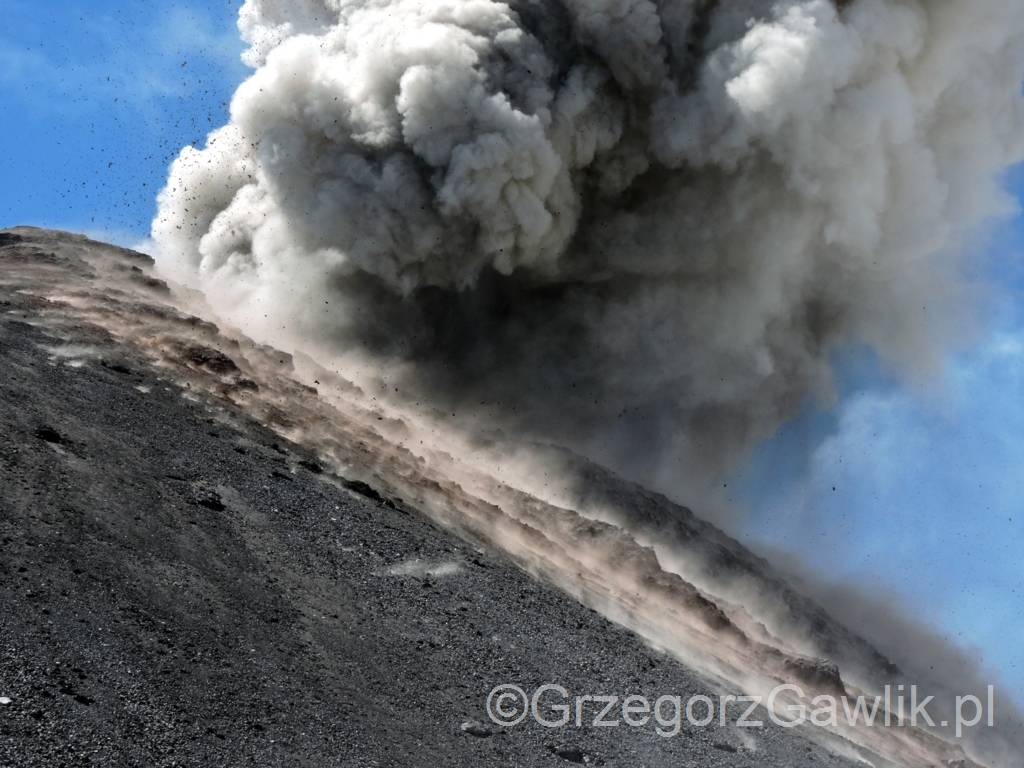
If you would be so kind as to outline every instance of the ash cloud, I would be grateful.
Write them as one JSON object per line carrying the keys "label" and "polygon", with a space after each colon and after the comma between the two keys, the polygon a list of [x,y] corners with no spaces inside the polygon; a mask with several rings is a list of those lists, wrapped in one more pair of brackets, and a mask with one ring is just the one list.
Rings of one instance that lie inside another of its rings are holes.
{"label": "ash cloud", "polygon": [[430,0],[246,0],[239,21],[253,73],[232,99],[230,124],[212,133],[205,149],[186,148],[174,164],[152,228],[163,272],[205,292],[220,316],[269,341],[363,356],[398,388],[445,411],[476,414],[488,424],[572,447],[651,485],[671,488],[678,478],[717,479],[812,396],[830,401],[830,352],[844,344],[869,344],[897,368],[915,374],[935,369],[971,303],[957,253],[971,230],[1010,209],[997,176],[1024,156],[1024,18],[1011,0],[855,0],[838,4],[824,0]]}

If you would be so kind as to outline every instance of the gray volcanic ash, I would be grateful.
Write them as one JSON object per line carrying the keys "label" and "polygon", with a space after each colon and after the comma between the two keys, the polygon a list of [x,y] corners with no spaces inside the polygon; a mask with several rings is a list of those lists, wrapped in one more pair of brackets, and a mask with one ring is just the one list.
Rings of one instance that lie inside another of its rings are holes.
{"label": "gray volcanic ash", "polygon": [[247,0],[239,19],[253,73],[233,97],[230,124],[212,134],[205,149],[186,148],[173,166],[153,228],[162,272],[205,293],[220,316],[262,341],[356,368],[377,368],[405,395],[518,434],[567,446],[646,484],[693,501],[714,487],[754,442],[772,433],[809,396],[831,398],[830,353],[843,344],[868,344],[908,376],[934,370],[944,346],[964,333],[970,309],[959,258],[966,233],[1009,206],[995,179],[1024,155],[1024,18],[1013,0],[854,0],[660,0],[390,0]]}
{"label": "gray volcanic ash", "polygon": [[[549,447],[520,445],[518,454],[508,451],[509,442],[461,430],[439,413],[393,405],[378,397],[384,382],[365,390],[306,356],[259,345],[236,331],[218,328],[200,299],[154,278],[147,257],[73,236],[23,228],[0,234],[4,293],[39,316],[36,322],[59,341],[51,355],[83,365],[98,354],[88,339],[111,334],[125,352],[178,384],[187,399],[236,408],[316,455],[346,485],[405,509],[416,509],[475,545],[504,552],[515,564],[632,630],[706,676],[719,692],[761,695],[781,683],[800,683],[807,695],[878,695],[884,685],[905,682],[928,686],[937,693],[984,692],[979,680],[928,670],[929,657],[915,647],[890,658],[830,617],[828,612],[787,585],[768,564],[683,507],[618,478],[601,467]],[[860,726],[804,729],[800,734],[834,753],[888,767],[920,768],[954,760],[973,765],[943,729]],[[998,728],[980,730],[970,742],[972,756],[994,766],[1009,766],[1020,749],[1014,727],[1020,715],[1000,696]],[[543,489],[540,477],[577,478],[578,489]]]}

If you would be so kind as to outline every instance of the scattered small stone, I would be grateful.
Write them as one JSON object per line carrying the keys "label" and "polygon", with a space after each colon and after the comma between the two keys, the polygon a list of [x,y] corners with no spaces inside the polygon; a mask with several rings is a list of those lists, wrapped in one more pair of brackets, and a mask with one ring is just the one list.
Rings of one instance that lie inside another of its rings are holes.
{"label": "scattered small stone", "polygon": [[206,369],[217,374],[227,374],[240,372],[238,367],[232,359],[218,350],[200,345],[187,345],[182,352],[184,359],[195,366]]}
{"label": "scattered small stone", "polygon": [[477,721],[467,721],[462,724],[461,728],[465,733],[480,738],[486,738],[494,735],[495,731],[488,726]]}
{"label": "scattered small stone", "polygon": [[36,435],[37,437],[47,442],[55,444],[59,444],[63,442],[62,436],[55,430],[49,427],[43,427],[37,428]]}
{"label": "scattered small stone", "polygon": [[198,492],[195,502],[198,505],[215,512],[223,512],[226,508],[220,496],[216,491],[208,490]]}
{"label": "scattered small stone", "polygon": [[569,762],[580,764],[588,762],[587,757],[584,752],[577,747],[548,747],[554,755]]}
{"label": "scattered small stone", "polygon": [[384,501],[383,497],[378,492],[365,482],[356,480],[347,480],[342,482],[349,489],[369,499],[380,502]]}
{"label": "scattered small stone", "polygon": [[10,704],[12,700],[10,698],[4,697],[0,697],[0,705],[8,705]]}
{"label": "scattered small stone", "polygon": [[106,368],[115,372],[126,375],[131,375],[132,371],[124,365],[119,363],[106,361],[101,361],[101,365]]}

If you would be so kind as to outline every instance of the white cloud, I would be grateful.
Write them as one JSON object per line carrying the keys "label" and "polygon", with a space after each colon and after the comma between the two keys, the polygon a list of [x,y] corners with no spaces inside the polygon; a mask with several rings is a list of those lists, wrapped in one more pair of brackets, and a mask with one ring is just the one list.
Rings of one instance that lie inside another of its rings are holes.
{"label": "white cloud", "polygon": [[839,403],[837,429],[813,446],[803,476],[790,479],[782,493],[756,500],[749,533],[771,545],[800,553],[831,579],[900,593],[924,620],[934,621],[963,645],[979,645],[1008,678],[1024,683],[1024,670],[1015,667],[1017,647],[1006,639],[1024,637],[1024,615],[1011,604],[1024,588],[1024,568],[1019,555],[1024,548],[1024,327],[1014,327],[992,334],[972,352],[949,360],[943,396],[922,399],[896,388],[862,390]]}

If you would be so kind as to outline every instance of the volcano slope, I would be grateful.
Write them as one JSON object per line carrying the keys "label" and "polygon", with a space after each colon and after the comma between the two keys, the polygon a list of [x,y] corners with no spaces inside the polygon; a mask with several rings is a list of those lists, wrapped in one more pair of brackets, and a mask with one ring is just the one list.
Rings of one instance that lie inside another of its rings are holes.
{"label": "volcano slope", "polygon": [[[648,726],[544,728],[530,719],[505,729],[490,722],[484,706],[490,690],[510,682],[529,690],[554,682],[577,694],[707,695],[741,694],[718,651],[733,646],[730,663],[758,666],[778,682],[786,670],[808,686],[853,691],[834,664],[808,658],[768,634],[756,641],[737,610],[659,568],[652,552],[624,533],[507,489],[503,507],[445,477],[437,466],[411,460],[388,440],[375,412],[317,417],[318,393],[302,382],[290,357],[223,334],[213,324],[175,308],[169,287],[151,275],[148,257],[63,233],[21,228],[0,235],[0,622],[0,766],[144,765],[449,766],[590,764],[616,766],[853,766],[870,756],[876,765],[971,764],[960,749],[923,733],[872,736],[881,747],[822,737],[820,729],[782,729],[760,711],[761,729],[683,724],[678,737],[664,738]],[[721,533],[675,509],[675,533],[723,553],[713,567],[768,568]],[[813,623],[823,646],[885,666],[877,651],[847,635],[821,612]],[[642,529],[644,506],[669,504],[595,474],[593,485],[609,502],[627,493]],[[708,646],[702,674],[678,662],[688,645],[655,647],[674,630]],[[656,599],[648,613],[610,582],[641,582]],[[604,541],[607,560],[565,554]],[[803,600],[763,574],[793,605]],[[502,539],[492,531],[503,527],[519,537]]]}

